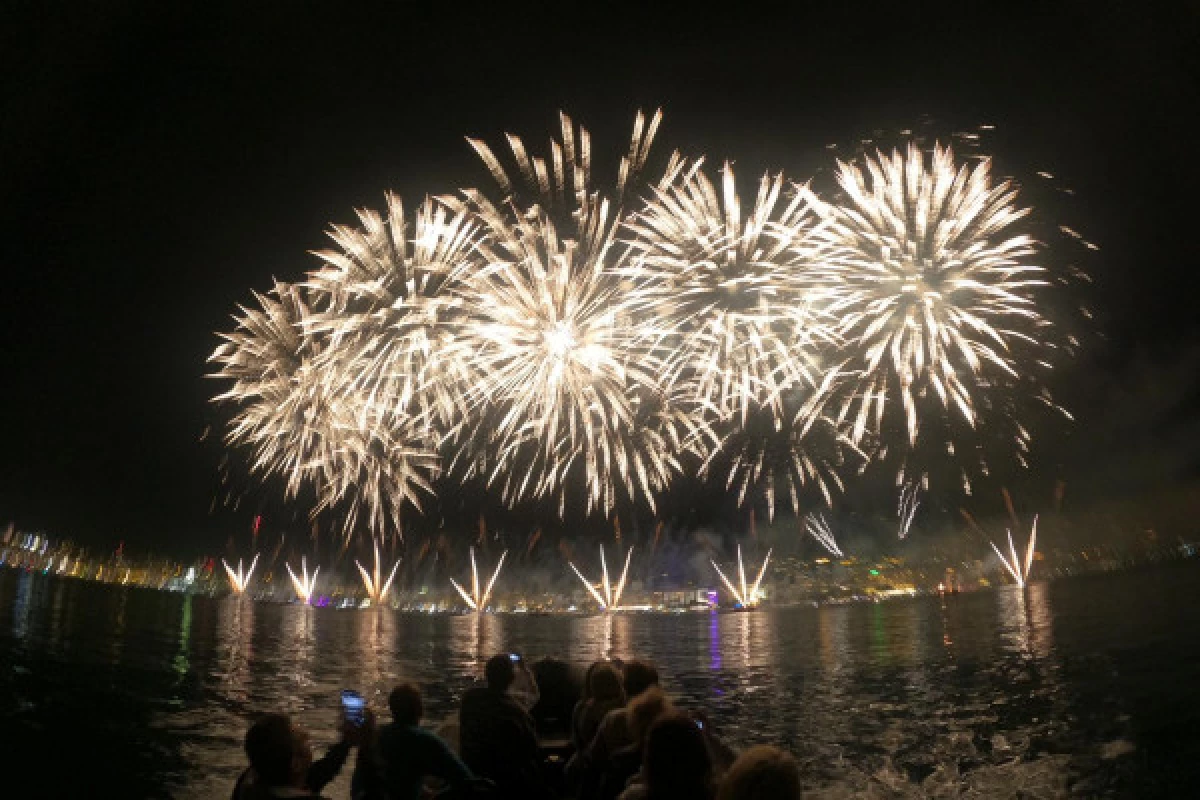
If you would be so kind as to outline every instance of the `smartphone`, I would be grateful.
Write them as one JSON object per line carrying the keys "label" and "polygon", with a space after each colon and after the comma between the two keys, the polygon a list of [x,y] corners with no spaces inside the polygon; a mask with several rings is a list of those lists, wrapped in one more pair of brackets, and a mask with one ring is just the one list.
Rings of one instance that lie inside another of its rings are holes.
{"label": "smartphone", "polygon": [[341,693],[341,704],[344,720],[357,727],[361,727],[365,721],[365,700],[361,694],[354,690],[344,689]]}
{"label": "smartphone", "polygon": [[702,731],[706,728],[702,719],[694,719],[694,723],[697,728]]}
{"label": "smartphone", "polygon": [[520,656],[516,653],[510,653],[509,656],[510,660],[514,663],[520,662]]}

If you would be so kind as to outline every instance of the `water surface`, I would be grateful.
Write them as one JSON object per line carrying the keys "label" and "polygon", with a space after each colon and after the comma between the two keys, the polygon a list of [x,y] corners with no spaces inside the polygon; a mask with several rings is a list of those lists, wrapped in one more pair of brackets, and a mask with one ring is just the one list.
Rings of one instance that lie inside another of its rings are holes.
{"label": "water surface", "polygon": [[[0,707],[5,775],[18,770],[39,786],[28,798],[122,790],[127,797],[226,797],[243,763],[241,737],[253,713],[279,709],[298,716],[322,746],[332,741],[339,688],[358,687],[381,709],[387,690],[406,679],[424,687],[428,717],[448,716],[489,655],[503,650],[582,663],[604,656],[649,658],[661,667],[668,691],[682,704],[708,710],[714,729],[736,746],[765,741],[787,746],[798,756],[811,796],[1063,796],[1185,796],[1200,778],[1200,566],[1185,564],[1148,571],[1081,578],[939,599],[935,597],[815,609],[780,609],[741,614],[632,615],[612,617],[434,616],[305,608],[112,587],[0,569]],[[348,797],[344,777],[328,793]]]}

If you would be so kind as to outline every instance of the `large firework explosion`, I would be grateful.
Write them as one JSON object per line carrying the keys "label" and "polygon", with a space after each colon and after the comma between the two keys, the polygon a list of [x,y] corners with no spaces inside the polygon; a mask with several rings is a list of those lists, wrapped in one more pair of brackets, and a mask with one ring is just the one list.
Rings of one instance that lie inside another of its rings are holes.
{"label": "large firework explosion", "polygon": [[398,527],[400,510],[432,495],[436,481],[480,480],[510,505],[547,505],[560,514],[610,514],[622,506],[649,507],[686,470],[736,492],[739,504],[764,500],[771,515],[781,493],[799,514],[802,490],[809,486],[828,503],[843,486],[845,464],[885,452],[914,450],[936,430],[952,451],[956,429],[992,433],[993,409],[1003,408],[1009,445],[1022,460],[1030,442],[1013,394],[1048,396],[1031,376],[1045,361],[1050,321],[1039,313],[1048,281],[1013,183],[992,181],[988,162],[961,166],[948,148],[876,154],[837,167],[841,195],[831,202],[780,175],[763,175],[752,202],[743,203],[728,163],[714,181],[701,159],[686,163],[673,154],[661,171],[647,178],[649,151],[661,118],[639,116],[614,184],[603,188],[593,180],[590,135],[564,115],[547,158],[532,157],[520,138],[508,136],[513,174],[484,142],[469,140],[497,185],[424,202],[413,219],[390,193],[385,214],[361,211],[359,227],[335,227],[330,234],[336,246],[300,286],[282,284],[239,317],[212,359],[232,386],[217,397],[237,405],[226,441],[250,449],[255,470],[284,476],[289,494],[310,485],[321,508],[343,508],[347,532],[361,521],[373,532]]}

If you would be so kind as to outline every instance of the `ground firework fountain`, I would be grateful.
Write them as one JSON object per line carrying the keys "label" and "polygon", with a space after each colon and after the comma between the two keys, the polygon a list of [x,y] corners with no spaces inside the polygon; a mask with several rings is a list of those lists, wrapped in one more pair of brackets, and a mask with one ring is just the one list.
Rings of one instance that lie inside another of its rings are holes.
{"label": "ground firework fountain", "polygon": [[386,581],[382,581],[381,563],[378,542],[374,542],[374,561],[373,572],[369,573],[357,560],[355,562],[371,602],[375,605],[379,605],[385,600],[400,563],[399,561],[395,562]]}
{"label": "ground firework fountain", "polygon": [[319,572],[319,566],[316,567],[310,578],[307,570],[306,557],[302,557],[302,576],[299,577],[294,573],[289,564],[285,564],[292,581],[297,597],[305,604],[309,604],[315,588],[316,579]]}
{"label": "ground firework fountain", "polygon": [[1011,530],[1007,530],[1010,557],[1006,557],[993,541],[991,546],[1009,573],[1014,579],[1018,587],[1025,588],[1031,569],[1036,542],[1037,528],[1037,516],[1035,516],[1033,522],[1029,539],[1027,544],[1025,557],[1023,562],[1019,560],[1013,541]]}
{"label": "ground firework fountain", "polygon": [[740,586],[740,592],[726,576],[715,561],[710,561],[726,588],[734,598],[738,606],[742,608],[752,608],[758,606],[760,585],[765,573],[771,554],[771,549],[767,553],[753,584],[748,590],[740,545],[737,546],[738,564],[738,574]]}
{"label": "ground firework fountain", "polygon": [[626,580],[633,548],[628,549],[623,569],[615,590],[611,585],[605,557],[603,545],[600,545],[600,551],[602,570],[601,588],[603,589],[603,597],[593,584],[593,583],[586,579],[572,562],[567,563],[603,610],[610,611],[616,611],[620,609],[620,600],[626,584]]}
{"label": "ground firework fountain", "polygon": [[485,610],[487,602],[490,596],[496,580],[501,570],[507,551],[502,553],[491,578],[486,587],[481,594],[478,576],[478,571],[473,546],[470,550],[470,555],[472,574],[472,591],[469,595],[458,582],[450,578],[451,583],[471,609],[478,612]]}
{"label": "ground firework fountain", "polygon": [[243,561],[239,559],[236,571],[229,566],[229,564],[222,558],[222,563],[227,572],[232,589],[235,594],[242,594],[247,587],[257,562],[258,554],[256,553],[248,571],[243,572]]}

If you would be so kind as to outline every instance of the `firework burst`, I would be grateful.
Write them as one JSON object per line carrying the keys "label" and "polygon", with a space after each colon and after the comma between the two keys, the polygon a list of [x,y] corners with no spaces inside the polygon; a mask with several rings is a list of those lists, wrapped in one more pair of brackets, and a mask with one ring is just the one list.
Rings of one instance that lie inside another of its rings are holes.
{"label": "firework burst", "polygon": [[832,341],[821,318],[811,310],[802,277],[819,250],[812,236],[815,197],[803,186],[785,198],[783,176],[762,176],[753,205],[744,216],[731,165],[723,166],[719,191],[697,164],[680,182],[655,189],[653,198],[627,225],[636,256],[617,267],[632,287],[623,305],[640,324],[639,335],[667,354],[664,359],[669,381],[686,383],[697,408],[722,420],[737,418],[743,423],[752,409],[769,408],[778,422],[782,417],[786,392],[810,392],[822,382],[815,347]]}
{"label": "firework burst", "polygon": [[823,266],[812,274],[813,285],[825,301],[822,310],[837,320],[835,331],[844,340],[850,386],[841,413],[852,420],[855,441],[869,429],[880,431],[890,402],[900,406],[909,445],[915,444],[921,431],[920,399],[928,396],[972,427],[979,425],[980,401],[996,384],[1017,383],[1024,365],[1017,352],[1039,349],[1039,332],[1050,324],[1039,313],[1034,292],[1047,284],[1042,267],[1035,264],[1036,242],[1019,227],[1028,210],[1016,206],[1016,190],[1009,181],[993,185],[987,159],[973,167],[957,166],[950,148],[935,147],[928,161],[914,144],[904,156],[898,151],[866,158],[862,167],[840,162],[838,180],[847,202],[825,208],[829,223],[817,233],[827,246]]}
{"label": "firework burst", "polygon": [[570,120],[563,116],[563,141],[553,143],[549,168],[542,159],[530,159],[520,138],[508,139],[523,178],[533,186],[538,202],[528,207],[515,205],[513,183],[485,144],[472,142],[509,199],[497,205],[476,190],[467,190],[455,208],[472,214],[481,222],[480,267],[467,279],[463,294],[470,311],[458,343],[461,356],[470,366],[473,378],[463,389],[480,423],[461,438],[453,464],[500,487],[506,502],[550,500],[565,514],[570,476],[581,473],[587,511],[611,512],[620,496],[649,504],[680,469],[678,456],[688,435],[688,417],[664,404],[658,357],[651,348],[638,348],[628,323],[618,315],[622,288],[617,276],[629,253],[616,240],[627,185],[641,172],[658,117],[647,126],[640,115],[612,199],[591,189],[590,143],[586,131],[576,133]]}

